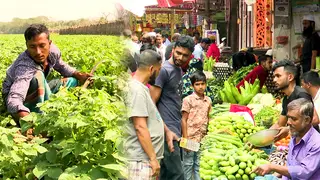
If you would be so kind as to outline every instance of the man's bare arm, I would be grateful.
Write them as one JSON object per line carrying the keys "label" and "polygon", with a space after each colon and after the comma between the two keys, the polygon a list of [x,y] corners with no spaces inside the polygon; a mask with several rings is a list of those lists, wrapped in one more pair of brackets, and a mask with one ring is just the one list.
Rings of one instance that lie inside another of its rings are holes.
{"label": "man's bare arm", "polygon": [[134,128],[135,128],[138,139],[143,149],[146,153],[151,161],[156,159],[156,154],[151,141],[150,133],[147,127],[147,118],[145,117],[132,117],[133,121]]}
{"label": "man's bare arm", "polygon": [[149,90],[150,90],[150,93],[151,97],[155,104],[157,103],[161,95],[162,89],[159,87],[155,86],[151,86]]}

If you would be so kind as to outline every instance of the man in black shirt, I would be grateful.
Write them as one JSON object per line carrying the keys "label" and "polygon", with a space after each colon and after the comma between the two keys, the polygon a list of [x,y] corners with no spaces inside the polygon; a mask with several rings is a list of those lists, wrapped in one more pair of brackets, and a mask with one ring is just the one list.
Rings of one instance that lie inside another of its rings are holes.
{"label": "man in black shirt", "polygon": [[[282,111],[280,116],[278,122],[271,127],[272,128],[274,129],[279,128],[280,130],[279,134],[274,138],[277,140],[287,136],[289,131],[288,127],[287,126],[287,105],[292,101],[296,99],[303,98],[307,99],[311,101],[312,101],[312,97],[302,88],[301,87],[296,85],[297,72],[297,68],[292,61],[288,60],[284,60],[277,62],[273,67],[274,80],[278,90],[282,91],[285,95],[283,99],[282,106]],[[314,125],[318,126],[317,120],[314,124]]]}
{"label": "man in black shirt", "polygon": [[310,15],[306,16],[304,16],[303,21],[303,36],[305,39],[302,50],[301,65],[303,69],[303,73],[304,73],[316,68],[316,57],[320,55],[320,38],[318,34],[315,30],[315,24],[314,17]]}

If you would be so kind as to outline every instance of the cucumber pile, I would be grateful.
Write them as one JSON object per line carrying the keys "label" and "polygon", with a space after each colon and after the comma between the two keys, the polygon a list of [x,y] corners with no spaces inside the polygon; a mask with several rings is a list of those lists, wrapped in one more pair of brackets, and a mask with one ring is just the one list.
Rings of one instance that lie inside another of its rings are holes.
{"label": "cucumber pile", "polygon": [[230,105],[232,104],[228,103],[225,103],[221,104],[216,104],[213,106],[211,111],[210,112],[209,116],[212,117],[213,117],[219,114],[229,112],[230,110]]}
{"label": "cucumber pile", "polygon": [[234,136],[237,136],[243,143],[247,142],[247,137],[254,133],[255,133],[264,129],[266,128],[259,126],[255,126],[251,123],[245,120],[243,116],[234,113],[230,113],[226,112],[228,113],[222,113],[218,114],[215,116],[211,117],[211,119],[208,126],[208,134],[210,135],[211,133],[220,132],[226,132]]}
{"label": "cucumber pile", "polygon": [[221,180],[225,179],[234,180],[238,179],[247,180],[252,180],[256,177],[256,173],[250,173],[258,166],[269,162],[263,159],[268,156],[262,151],[247,151],[243,144],[239,138],[231,135],[223,134],[213,133],[206,136],[202,142],[202,149],[200,163],[200,175],[202,179],[207,180],[216,179]]}
{"label": "cucumber pile", "polygon": [[245,143],[247,142],[247,137],[251,135],[266,128],[259,126],[253,126],[252,123],[251,123],[247,121],[239,121],[233,126],[240,139]]}

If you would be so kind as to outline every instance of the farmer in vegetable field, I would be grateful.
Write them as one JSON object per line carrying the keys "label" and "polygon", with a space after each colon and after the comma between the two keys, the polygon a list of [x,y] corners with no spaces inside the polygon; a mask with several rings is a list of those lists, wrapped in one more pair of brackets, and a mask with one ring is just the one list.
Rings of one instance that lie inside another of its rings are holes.
{"label": "farmer in vegetable field", "polygon": [[289,144],[289,149],[288,153],[286,166],[277,165],[273,164],[269,164],[261,165],[252,171],[260,175],[264,175],[274,171],[282,175],[282,180],[287,180],[291,179],[294,180],[298,179],[311,180],[320,180],[320,135],[313,127],[312,121],[313,117],[314,109],[312,101],[303,98],[299,98],[292,101],[288,104],[287,108],[287,112],[288,124],[292,137]]}
{"label": "farmer in vegetable field", "polygon": [[[7,111],[12,114],[15,120],[28,115],[31,112],[40,112],[39,108],[35,105],[49,99],[50,94],[58,91],[60,86],[72,87],[78,85],[77,79],[78,81],[83,82],[93,75],[86,73],[80,73],[65,63],[61,58],[61,52],[52,42],[49,37],[49,32],[46,26],[39,24],[33,24],[28,27],[25,32],[24,35],[26,42],[27,50],[21,54],[19,56],[7,70],[6,77],[3,82],[3,87],[2,91]],[[53,80],[48,83],[46,79],[51,71],[52,68],[60,73],[63,77],[68,77],[61,80]]]}
{"label": "farmer in vegetable field", "polygon": [[[162,65],[159,75],[156,80],[154,85],[150,89],[151,96],[153,100],[157,105],[159,111],[163,120],[170,130],[174,132],[179,137],[181,137],[181,98],[182,84],[181,80],[182,76],[182,72],[180,67],[188,61],[191,56],[194,49],[194,43],[193,39],[189,36],[181,36],[177,41],[173,49],[172,57]],[[174,149],[170,149],[165,142],[165,147],[164,158],[161,162],[160,180],[184,180],[184,175],[181,160],[181,156],[180,149],[178,141],[174,141]],[[169,150],[175,150],[172,152]]]}
{"label": "farmer in vegetable field", "polygon": [[308,72],[307,72],[302,75],[302,79],[301,84],[303,89],[304,88],[312,97],[312,98],[314,105],[316,113],[315,112],[314,116],[318,116],[320,112],[320,80],[318,72],[310,71]]}
{"label": "farmer in vegetable field", "polygon": [[[182,128],[182,134],[184,138],[192,140],[200,143],[201,139],[206,135],[209,119],[209,113],[211,109],[212,103],[210,98],[204,94],[206,87],[206,78],[205,74],[201,71],[197,71],[192,74],[190,78],[194,92],[194,93],[190,95],[183,99],[182,110],[182,118],[181,122]],[[185,177],[186,180],[200,180],[199,167],[200,169],[200,151],[196,152],[190,151],[184,148],[183,155],[183,165]]]}
{"label": "farmer in vegetable field", "polygon": [[[302,88],[301,87],[296,85],[296,79],[298,78],[297,73],[297,68],[292,61],[288,60],[281,60],[283,61],[276,62],[273,67],[274,82],[278,90],[282,91],[285,95],[282,102],[282,111],[280,116],[278,122],[271,127],[272,128],[279,128],[280,132],[275,136],[275,140],[278,140],[283,138],[287,136],[289,131],[289,127],[287,125],[288,118],[287,117],[287,107],[290,102],[296,99],[303,98],[312,101],[312,99],[310,95]],[[313,125],[317,127],[318,125],[318,119],[313,119]]]}
{"label": "farmer in vegetable field", "polygon": [[128,161],[128,170],[129,180],[144,179],[142,180],[153,179],[159,175],[160,169],[159,161],[163,158],[164,151],[165,133],[167,141],[166,146],[173,150],[173,139],[177,140],[176,135],[169,130],[164,123],[158,111],[156,106],[151,98],[149,90],[146,86],[147,83],[153,84],[161,69],[161,56],[154,51],[150,50],[147,50],[142,53],[138,63],[138,68],[134,76],[129,82],[129,99],[128,103],[130,120],[125,126],[126,130],[125,137],[125,143],[124,147],[125,151],[125,155]]}
{"label": "farmer in vegetable field", "polygon": [[238,89],[239,90],[241,86],[244,86],[244,82],[246,81],[251,84],[253,84],[257,77],[260,81],[260,89],[262,88],[265,83],[268,76],[269,72],[272,68],[272,61],[273,63],[272,56],[272,50],[267,50],[269,51],[265,54],[267,55],[261,56],[259,58],[259,65],[254,68],[243,80],[239,82],[237,86],[236,86]]}
{"label": "farmer in vegetable field", "polygon": [[202,62],[204,58],[204,52],[207,51],[209,46],[210,46],[211,42],[212,41],[208,38],[203,38],[201,41],[201,42],[196,45],[195,44],[194,50],[192,54],[193,54],[194,58],[200,59]]}

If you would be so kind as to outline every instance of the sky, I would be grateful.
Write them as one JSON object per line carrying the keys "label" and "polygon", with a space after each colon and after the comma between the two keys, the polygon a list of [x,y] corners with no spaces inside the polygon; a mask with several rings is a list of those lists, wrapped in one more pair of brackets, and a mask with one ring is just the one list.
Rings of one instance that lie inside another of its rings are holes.
{"label": "sky", "polygon": [[0,0],[0,22],[7,22],[11,21],[14,17],[21,18],[29,18],[39,16],[45,16],[53,18],[55,20],[73,20],[83,18],[98,18],[104,16],[104,14],[111,14],[111,15],[107,16],[111,19],[115,17],[112,14],[115,14],[116,10],[115,2],[119,2],[123,4],[124,8],[134,11],[136,9],[140,15],[143,10],[144,5],[157,4],[155,0]]}

